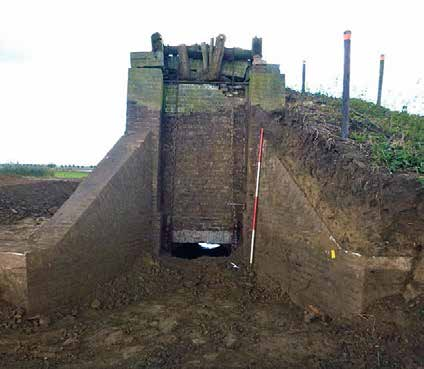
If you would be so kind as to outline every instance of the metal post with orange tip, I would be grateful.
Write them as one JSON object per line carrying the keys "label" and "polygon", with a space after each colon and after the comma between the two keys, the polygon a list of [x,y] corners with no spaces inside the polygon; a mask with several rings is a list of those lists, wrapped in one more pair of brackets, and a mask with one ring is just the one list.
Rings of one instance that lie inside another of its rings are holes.
{"label": "metal post with orange tip", "polygon": [[303,60],[302,65],[302,86],[301,93],[304,94],[305,94],[305,90],[306,80],[305,82],[306,76],[306,62],[307,61]]}
{"label": "metal post with orange tip", "polygon": [[344,31],[344,67],[343,86],[342,109],[342,116],[341,135],[342,139],[347,139],[349,134],[349,110],[350,88],[350,64],[351,42],[351,31]]}
{"label": "metal post with orange tip", "polygon": [[384,72],[385,55],[381,53],[380,58],[380,64],[379,75],[378,90],[377,105],[380,106],[381,106],[382,89]]}

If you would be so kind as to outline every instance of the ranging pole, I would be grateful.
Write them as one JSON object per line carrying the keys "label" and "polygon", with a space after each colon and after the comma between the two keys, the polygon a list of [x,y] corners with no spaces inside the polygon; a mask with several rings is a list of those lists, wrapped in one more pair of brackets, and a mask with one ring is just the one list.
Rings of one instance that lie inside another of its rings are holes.
{"label": "ranging pole", "polygon": [[342,120],[341,133],[342,139],[347,139],[349,132],[349,112],[350,80],[350,65],[351,43],[351,31],[344,31],[344,74],[343,81],[342,116]]}
{"label": "ranging pole", "polygon": [[262,127],[260,130],[260,136],[258,154],[257,170],[256,185],[254,204],[253,212],[252,225],[251,247],[250,254],[250,265],[254,264],[253,263],[254,250],[255,238],[256,227],[257,217],[258,204],[259,188],[260,175],[261,165],[263,146],[263,139],[264,131]]}
{"label": "ranging pole", "polygon": [[380,58],[380,64],[379,75],[378,90],[377,105],[380,106],[381,106],[382,89],[384,72],[385,55],[381,53]]}
{"label": "ranging pole", "polygon": [[306,62],[305,59],[302,63],[302,88],[301,93],[304,94],[305,94],[305,87],[306,71]]}

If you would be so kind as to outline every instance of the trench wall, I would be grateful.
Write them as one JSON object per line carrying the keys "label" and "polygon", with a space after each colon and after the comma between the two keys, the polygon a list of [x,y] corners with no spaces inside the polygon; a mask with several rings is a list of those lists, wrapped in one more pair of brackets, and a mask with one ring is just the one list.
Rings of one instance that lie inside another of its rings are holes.
{"label": "trench wall", "polygon": [[[252,111],[250,128],[257,143],[258,129],[262,125],[265,129],[265,143],[261,181],[257,241],[255,251],[256,269],[260,279],[263,283],[280,287],[297,303],[302,306],[312,305],[331,315],[340,316],[361,313],[370,305],[378,300],[388,296],[404,293],[406,286],[413,277],[415,261],[408,244],[404,243],[404,250],[398,248],[395,256],[391,252],[379,253],[367,244],[348,243],[340,236],[338,224],[326,217],[327,212],[321,212],[326,203],[315,203],[316,196],[311,196],[306,178],[315,172],[298,172],[292,170],[305,164],[301,155],[294,156],[287,155],[288,147],[293,147],[293,143],[288,139],[289,135],[281,135],[281,130],[291,130],[287,126],[287,119],[280,117],[275,118],[258,109]],[[345,219],[345,233],[351,232],[358,226],[353,221]],[[256,170],[253,160],[253,149],[257,144],[252,146],[251,160],[249,165],[251,176]],[[317,182],[318,194],[328,193],[329,188]],[[250,179],[247,197],[251,204],[254,186]],[[350,189],[339,188],[333,196],[340,197]],[[316,168],[317,162],[307,162],[308,167]],[[420,274],[418,265],[415,269],[415,275]],[[362,200],[352,197],[351,203]],[[339,167],[337,176],[349,175],[341,173]]]}
{"label": "trench wall", "polygon": [[23,306],[27,307],[28,302],[27,299],[27,281],[26,258],[23,253],[9,252],[0,252],[0,299],[4,300],[19,306]]}
{"label": "trench wall", "polygon": [[[338,313],[342,310],[346,313],[356,313],[362,311],[364,279],[364,263],[360,257],[340,251],[332,241],[332,235],[320,219],[318,215],[310,205],[302,192],[288,172],[284,165],[278,158],[269,142],[265,141],[261,186],[260,209],[257,231],[258,236],[256,251],[256,269],[261,276],[282,287],[294,301],[303,306],[310,304],[330,313]],[[331,250],[335,251],[335,259],[331,259]]]}

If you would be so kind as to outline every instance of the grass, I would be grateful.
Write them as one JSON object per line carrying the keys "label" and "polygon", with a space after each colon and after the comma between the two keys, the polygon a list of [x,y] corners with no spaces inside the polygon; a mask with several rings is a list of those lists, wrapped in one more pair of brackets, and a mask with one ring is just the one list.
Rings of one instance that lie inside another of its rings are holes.
{"label": "grass", "polygon": [[86,177],[90,173],[76,170],[58,170],[54,168],[42,165],[33,165],[11,164],[0,164],[0,175],[28,176],[29,177],[48,177],[66,179],[81,179]]}
{"label": "grass", "polygon": [[[362,118],[356,130],[352,130],[350,137],[360,142],[367,142],[371,144],[372,155],[373,161],[380,165],[387,167],[391,172],[406,171],[413,171],[420,174],[424,174],[424,117],[410,114],[406,112],[395,112],[358,99],[352,99],[351,103],[352,115],[354,119]],[[371,122],[374,127],[370,127]]]}
{"label": "grass", "polygon": [[76,171],[54,171],[53,177],[54,176],[55,178],[74,179],[81,179],[87,177],[89,173],[88,172]]}
{"label": "grass", "polygon": [[[419,174],[420,181],[424,181],[422,175],[424,175],[424,117],[417,115],[394,111],[360,99],[353,98],[350,102],[350,109],[351,113],[350,117],[351,123],[350,138],[361,143],[366,143],[370,145],[372,156],[372,161],[376,164],[387,168],[392,172],[414,172]],[[339,112],[341,108],[341,99],[332,98],[322,94],[314,94],[314,96],[324,99],[326,103],[331,105]]]}

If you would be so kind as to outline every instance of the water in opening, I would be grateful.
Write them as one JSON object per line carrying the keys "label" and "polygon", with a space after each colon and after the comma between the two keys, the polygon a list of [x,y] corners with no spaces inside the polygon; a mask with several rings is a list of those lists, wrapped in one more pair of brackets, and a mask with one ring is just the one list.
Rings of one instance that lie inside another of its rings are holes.
{"label": "water in opening", "polygon": [[201,243],[173,243],[172,248],[171,255],[177,257],[187,259],[193,259],[198,258],[203,256],[216,257],[228,257],[231,253],[231,244],[215,244],[203,242]]}

